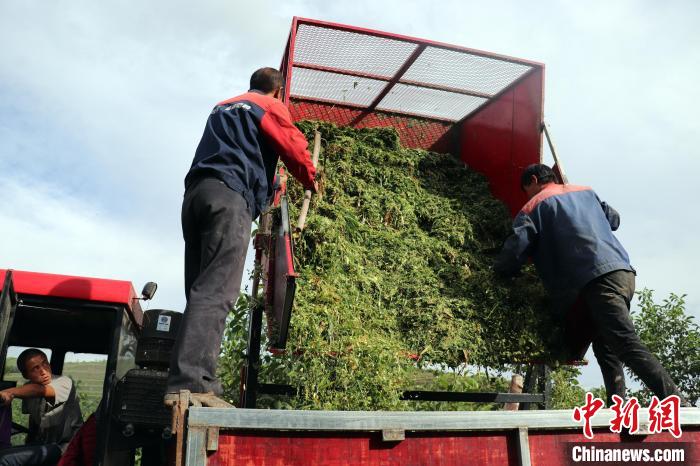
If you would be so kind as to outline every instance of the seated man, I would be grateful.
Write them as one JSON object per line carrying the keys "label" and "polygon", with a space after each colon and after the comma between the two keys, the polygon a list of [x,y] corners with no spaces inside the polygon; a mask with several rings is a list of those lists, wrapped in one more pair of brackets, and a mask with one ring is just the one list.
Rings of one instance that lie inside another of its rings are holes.
{"label": "seated man", "polygon": [[0,391],[0,404],[9,406],[14,398],[21,398],[23,412],[29,414],[29,433],[25,446],[12,447],[0,451],[0,466],[56,464],[74,434],[82,424],[82,416],[72,380],[65,376],[53,376],[47,357],[41,350],[31,348],[22,352],[17,359],[18,369],[28,381],[25,385]]}

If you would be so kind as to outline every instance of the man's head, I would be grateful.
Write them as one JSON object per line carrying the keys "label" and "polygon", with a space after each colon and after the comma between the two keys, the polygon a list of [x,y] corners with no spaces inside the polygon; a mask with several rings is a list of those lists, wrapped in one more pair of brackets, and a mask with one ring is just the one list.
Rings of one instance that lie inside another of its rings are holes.
{"label": "man's head", "polygon": [[542,164],[532,164],[524,170],[521,176],[521,188],[527,195],[530,200],[533,197],[543,189],[547,185],[555,182],[556,178],[552,169],[546,165]]}
{"label": "man's head", "polygon": [[250,79],[250,90],[256,90],[276,98],[281,98],[283,83],[283,77],[281,72],[273,68],[265,67],[257,70],[253,73]]}
{"label": "man's head", "polygon": [[46,385],[50,383],[52,379],[52,371],[46,354],[42,351],[36,348],[29,348],[20,353],[17,360],[17,366],[23,376],[31,382],[43,385]]}

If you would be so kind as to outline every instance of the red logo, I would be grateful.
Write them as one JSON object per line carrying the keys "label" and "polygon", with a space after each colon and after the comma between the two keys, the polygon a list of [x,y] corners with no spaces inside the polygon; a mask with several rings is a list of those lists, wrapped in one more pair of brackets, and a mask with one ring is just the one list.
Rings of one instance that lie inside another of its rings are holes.
{"label": "red logo", "polygon": [[615,417],[610,422],[610,431],[616,433],[620,433],[623,427],[629,428],[629,433],[635,433],[639,430],[638,411],[640,406],[637,399],[634,397],[630,398],[625,404],[621,397],[617,395],[612,396],[614,404],[611,406],[611,410],[615,413]]}
{"label": "red logo", "polygon": [[[659,433],[666,429],[676,438],[680,438],[682,433],[680,419],[680,398],[674,394],[661,401],[654,395],[649,408],[649,427],[651,433]],[[610,432],[620,433],[623,427],[629,429],[629,433],[636,433],[639,429],[639,411],[640,405],[637,399],[633,397],[626,401],[617,395],[612,395],[613,403],[610,410],[615,414],[609,423]],[[583,433],[586,438],[593,439],[591,420],[596,413],[605,405],[601,399],[595,397],[588,391],[584,405],[573,410],[573,420],[577,422],[583,422]]]}
{"label": "red logo", "polygon": [[585,437],[589,439],[593,439],[593,434],[590,421],[597,411],[604,406],[604,402],[600,399],[594,397],[592,393],[588,392],[586,395],[586,402],[584,406],[575,408],[573,414],[573,419],[578,422],[584,421],[583,433]]}
{"label": "red logo", "polygon": [[664,430],[668,430],[675,438],[679,438],[682,433],[680,423],[680,398],[676,395],[671,395],[661,401],[655,396],[653,396],[649,409],[650,431],[653,433],[658,433]]}

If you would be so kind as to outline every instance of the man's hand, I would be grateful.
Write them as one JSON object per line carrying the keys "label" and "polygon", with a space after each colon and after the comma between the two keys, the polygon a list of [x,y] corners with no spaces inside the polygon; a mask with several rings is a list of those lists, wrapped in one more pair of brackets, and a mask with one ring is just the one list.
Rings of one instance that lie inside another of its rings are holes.
{"label": "man's hand", "polygon": [[7,406],[11,404],[13,399],[14,399],[14,395],[8,391],[0,391],[0,405],[5,406]]}

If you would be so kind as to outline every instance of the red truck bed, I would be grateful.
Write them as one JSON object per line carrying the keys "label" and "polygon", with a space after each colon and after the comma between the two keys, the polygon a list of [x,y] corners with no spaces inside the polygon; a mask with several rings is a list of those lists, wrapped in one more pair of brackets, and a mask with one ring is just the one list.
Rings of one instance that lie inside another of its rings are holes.
{"label": "red truck bed", "polygon": [[[610,410],[601,410],[593,417],[594,437],[591,441],[584,438],[580,424],[572,420],[572,410],[472,412],[349,412],[190,408],[187,441],[187,465],[194,465],[364,465],[452,465],[515,466],[522,465],[547,466],[570,463],[571,447],[578,444],[601,447],[601,443],[621,446],[621,436],[610,432],[608,426],[613,414]],[[699,458],[696,445],[700,442],[700,408],[681,408],[683,434],[678,440],[666,432],[654,435],[626,437],[624,445],[651,448],[654,443],[670,442],[669,448],[685,448],[685,464],[698,464]],[[648,418],[648,411],[642,408],[639,413],[640,423]]]}

